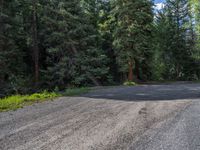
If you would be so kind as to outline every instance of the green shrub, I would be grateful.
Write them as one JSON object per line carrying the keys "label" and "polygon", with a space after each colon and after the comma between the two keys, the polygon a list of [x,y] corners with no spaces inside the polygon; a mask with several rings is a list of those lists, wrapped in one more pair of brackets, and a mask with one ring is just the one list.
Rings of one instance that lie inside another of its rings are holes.
{"label": "green shrub", "polygon": [[37,93],[30,95],[15,95],[11,96],[1,99],[0,100],[0,112],[5,111],[11,110],[15,110],[24,106],[29,105],[36,102],[40,102],[48,100],[50,100],[59,96],[60,96],[60,95],[54,92],[49,93],[51,92],[49,92],[45,91],[41,93]]}
{"label": "green shrub", "polygon": [[29,95],[19,95],[19,94],[3,98],[0,98],[0,112],[12,110],[17,110],[15,109],[22,108],[24,106],[33,104],[34,103],[41,102],[54,99],[55,98],[61,96],[73,96],[78,95],[89,92],[90,90],[90,88],[78,88],[66,89],[63,93],[59,94],[58,93],[58,87],[57,89],[56,87],[55,92],[52,92],[44,91],[40,93],[36,93]]}
{"label": "green shrub", "polygon": [[135,86],[136,84],[136,83],[131,81],[127,81],[123,83],[123,85],[128,86]]}

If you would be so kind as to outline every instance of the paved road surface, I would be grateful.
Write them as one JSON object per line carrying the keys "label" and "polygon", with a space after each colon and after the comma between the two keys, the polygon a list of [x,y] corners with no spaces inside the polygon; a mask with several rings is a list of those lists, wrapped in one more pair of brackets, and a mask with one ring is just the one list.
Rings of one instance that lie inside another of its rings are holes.
{"label": "paved road surface", "polygon": [[97,90],[79,97],[64,97],[54,101],[45,102],[14,111],[4,113],[0,113],[0,150],[200,150],[200,84],[191,84],[187,83],[181,84],[176,83],[165,85],[146,85],[134,87],[118,87],[114,88]]}

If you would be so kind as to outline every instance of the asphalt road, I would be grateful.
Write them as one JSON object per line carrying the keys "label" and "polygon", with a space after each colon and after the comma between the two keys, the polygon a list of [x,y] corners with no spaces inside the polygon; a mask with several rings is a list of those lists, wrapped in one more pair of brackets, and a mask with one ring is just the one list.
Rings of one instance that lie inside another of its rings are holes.
{"label": "asphalt road", "polygon": [[120,87],[100,89],[78,97],[63,97],[56,100],[33,105],[14,111],[0,113],[0,150],[200,150],[200,84],[178,83],[164,85],[145,85],[133,87]]}

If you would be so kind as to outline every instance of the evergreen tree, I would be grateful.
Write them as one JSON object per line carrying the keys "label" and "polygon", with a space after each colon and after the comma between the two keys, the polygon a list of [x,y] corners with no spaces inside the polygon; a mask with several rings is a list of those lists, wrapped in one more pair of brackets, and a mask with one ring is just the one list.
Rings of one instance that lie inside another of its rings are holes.
{"label": "evergreen tree", "polygon": [[189,9],[189,4],[187,0],[167,0],[166,5],[163,11],[158,15],[157,22],[157,29],[156,40],[158,44],[157,45],[157,49],[160,53],[161,57],[160,57],[163,61],[163,63],[161,63],[163,68],[159,68],[162,70],[163,78],[168,80],[175,79],[190,80],[188,79],[194,78],[196,70],[198,69],[195,61],[192,56],[193,56],[194,50],[194,42],[195,42],[191,15]]}
{"label": "evergreen tree", "polygon": [[192,19],[193,27],[195,34],[196,42],[196,47],[198,52],[200,48],[200,1],[196,0],[189,0],[190,4],[190,11]]}
{"label": "evergreen tree", "polygon": [[[117,50],[116,52],[117,56],[117,60],[120,66],[120,68],[123,73],[127,73],[128,71],[128,79],[129,81],[133,81],[133,70],[134,66],[140,67],[142,66],[139,66],[144,59],[146,59],[145,57],[150,55],[149,41],[151,33],[151,27],[153,19],[152,4],[152,2],[148,0],[134,0],[136,1],[128,0],[116,0],[114,3],[114,8],[113,12],[116,18],[117,25],[116,25],[114,37],[114,44]],[[135,68],[135,70],[139,70],[139,68]]]}
{"label": "evergreen tree", "polygon": [[[22,42],[23,44],[23,32],[22,19],[21,19],[19,7],[20,7],[20,2],[18,1],[1,1],[0,4],[0,56],[0,89],[1,93],[5,93],[13,92],[14,88],[13,82],[18,78],[24,75],[25,63],[24,65],[23,59],[24,55],[23,48]],[[5,91],[5,90],[9,90],[10,91]]]}
{"label": "evergreen tree", "polygon": [[98,46],[100,50],[102,50],[105,55],[106,53],[107,59],[107,63],[110,69],[109,70],[109,74],[108,79],[110,79],[109,82],[113,82],[113,80],[118,82],[119,80],[117,76],[118,76],[118,68],[116,62],[116,56],[114,52],[113,45],[112,47],[113,37],[112,38],[114,24],[113,22],[114,20],[111,14],[111,1],[99,0],[84,0],[82,3],[87,16],[89,17],[90,22],[93,26],[96,31],[97,40],[96,38],[97,46]]}
{"label": "evergreen tree", "polygon": [[80,1],[77,0],[73,1],[53,1],[50,3],[48,3],[44,10],[46,15],[43,17],[43,21],[46,27],[47,27],[44,34],[45,43],[45,47],[47,47],[47,52],[48,56],[47,60],[49,83],[52,87],[58,86],[63,87],[75,85],[94,84],[99,85],[99,81],[105,76],[108,70],[105,64],[106,60],[106,57],[98,47],[96,41],[97,35],[96,37],[95,31],[92,25],[90,25],[87,17],[80,6]]}
{"label": "evergreen tree", "polygon": [[113,81],[116,83],[119,83],[120,81],[120,74],[118,65],[116,59],[117,56],[115,52],[115,48],[113,47],[114,35],[113,37],[116,23],[115,18],[112,14],[112,1],[107,1],[101,0],[100,18],[99,25],[99,30],[101,35],[102,43],[102,48],[105,52],[108,58],[108,64],[110,68],[110,70],[109,74],[113,77]]}
{"label": "evergreen tree", "polygon": [[166,15],[165,12],[161,11],[158,11],[156,15],[154,32],[153,44],[154,42],[153,48],[155,49],[155,53],[154,53],[152,69],[153,70],[152,79],[155,80],[161,80],[168,79],[169,75],[169,71],[171,67],[170,65],[172,60],[170,55],[172,55],[171,51],[170,53],[171,48],[170,45],[171,47],[170,41],[171,43],[171,37],[172,37],[174,33],[170,31],[172,31],[173,30],[168,30],[170,26]]}

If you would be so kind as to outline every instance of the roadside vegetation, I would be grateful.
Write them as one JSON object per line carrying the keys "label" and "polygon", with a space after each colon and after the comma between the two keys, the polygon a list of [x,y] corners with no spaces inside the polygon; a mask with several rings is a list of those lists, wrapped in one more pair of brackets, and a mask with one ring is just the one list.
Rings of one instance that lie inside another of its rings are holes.
{"label": "roadside vegetation", "polygon": [[135,82],[127,81],[122,84],[125,86],[136,86],[137,84]]}
{"label": "roadside vegetation", "polygon": [[45,91],[38,93],[36,93],[28,95],[19,95],[21,94],[10,96],[0,99],[0,112],[8,111],[11,110],[15,110],[23,107],[29,105],[36,103],[38,103],[55,99],[55,98],[63,96],[75,96],[86,93],[90,91],[90,88],[70,88],[72,89],[67,89],[63,92],[51,92]]}
{"label": "roadside vegetation", "polygon": [[50,92],[44,91],[44,92],[32,94],[30,95],[15,95],[7,97],[0,99],[0,112],[12,110],[17,110],[15,109],[22,108],[24,106],[30,105],[34,103],[42,102],[47,100],[51,100],[55,98],[60,96],[60,95],[54,92]]}

